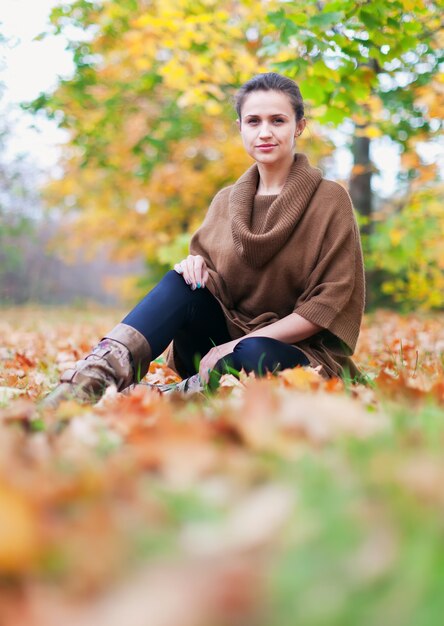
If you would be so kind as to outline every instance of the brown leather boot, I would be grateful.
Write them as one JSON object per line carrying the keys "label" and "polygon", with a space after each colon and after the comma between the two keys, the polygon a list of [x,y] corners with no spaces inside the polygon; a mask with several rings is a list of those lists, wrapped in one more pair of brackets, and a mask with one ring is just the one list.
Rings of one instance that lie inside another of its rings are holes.
{"label": "brown leather boot", "polygon": [[155,386],[162,394],[177,393],[185,394],[190,395],[204,392],[205,387],[201,380],[199,373],[192,376],[181,381],[177,383],[173,383]]}
{"label": "brown leather boot", "polygon": [[59,384],[42,402],[43,407],[56,408],[63,400],[72,399],[85,403],[94,403],[98,401],[110,385],[115,385],[120,392],[132,384],[139,382],[147,373],[151,358],[151,349],[147,340],[139,331],[128,325],[121,323],[105,336],[85,359],[78,361],[73,369],[69,369],[62,373]]}

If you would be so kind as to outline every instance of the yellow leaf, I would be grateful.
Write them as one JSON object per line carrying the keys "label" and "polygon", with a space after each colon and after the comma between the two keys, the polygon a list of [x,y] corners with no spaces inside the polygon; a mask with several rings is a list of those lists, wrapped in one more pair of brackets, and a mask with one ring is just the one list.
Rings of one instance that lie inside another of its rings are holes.
{"label": "yellow leaf", "polygon": [[223,110],[223,108],[220,103],[217,102],[213,100],[207,100],[205,104],[205,110],[206,110],[208,114],[216,116],[221,114]]}
{"label": "yellow leaf", "polygon": [[149,70],[152,68],[152,61],[148,58],[140,57],[136,57],[134,62],[137,69],[142,71]]}
{"label": "yellow leaf", "polygon": [[389,234],[390,240],[393,246],[398,246],[406,232],[400,229],[392,229]]}
{"label": "yellow leaf", "polygon": [[20,494],[5,486],[0,484],[0,572],[13,573],[27,569],[36,555],[38,543],[37,538],[37,531],[32,508]]}
{"label": "yellow leaf", "polygon": [[283,370],[279,375],[288,385],[302,391],[307,391],[319,386],[322,379],[315,369],[308,367],[294,367],[296,368]]}
{"label": "yellow leaf", "polygon": [[412,11],[416,9],[423,8],[425,3],[421,0],[402,0],[402,4],[405,10],[408,11]]}
{"label": "yellow leaf", "polygon": [[189,75],[184,65],[180,64],[176,59],[172,59],[160,69],[159,74],[164,77],[165,85],[171,89],[180,90],[186,90],[189,84]]}
{"label": "yellow leaf", "polygon": [[365,130],[365,135],[369,138],[374,139],[372,138],[377,138],[382,136],[382,133],[380,129],[376,126],[368,126]]}

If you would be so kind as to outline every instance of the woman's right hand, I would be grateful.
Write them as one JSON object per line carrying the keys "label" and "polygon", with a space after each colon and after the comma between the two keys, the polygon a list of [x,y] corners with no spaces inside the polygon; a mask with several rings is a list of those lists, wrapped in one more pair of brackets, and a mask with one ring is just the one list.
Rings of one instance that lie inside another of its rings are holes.
{"label": "woman's right hand", "polygon": [[185,281],[193,290],[197,288],[204,288],[209,276],[207,267],[205,261],[201,255],[190,255],[179,263],[175,264],[174,269],[176,272],[182,275]]}

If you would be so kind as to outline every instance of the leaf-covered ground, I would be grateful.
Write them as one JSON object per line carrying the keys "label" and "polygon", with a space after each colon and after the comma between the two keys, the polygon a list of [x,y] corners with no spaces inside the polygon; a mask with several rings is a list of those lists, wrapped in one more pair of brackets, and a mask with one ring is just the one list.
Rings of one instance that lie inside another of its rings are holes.
{"label": "leaf-covered ground", "polygon": [[[120,318],[116,313],[40,310],[2,310],[0,325],[0,626],[356,626],[433,626],[442,624],[444,568],[444,431],[444,317],[404,317],[382,311],[366,320],[356,358],[368,375],[369,385],[345,386],[339,381],[324,382],[312,369],[289,370],[267,380],[225,378],[219,391],[211,397],[163,396],[142,385],[128,396],[110,390],[96,407],[85,407],[69,401],[53,411],[39,409],[38,400],[55,384],[59,371],[84,355]],[[147,380],[154,383],[176,380],[161,362],[152,364]]]}

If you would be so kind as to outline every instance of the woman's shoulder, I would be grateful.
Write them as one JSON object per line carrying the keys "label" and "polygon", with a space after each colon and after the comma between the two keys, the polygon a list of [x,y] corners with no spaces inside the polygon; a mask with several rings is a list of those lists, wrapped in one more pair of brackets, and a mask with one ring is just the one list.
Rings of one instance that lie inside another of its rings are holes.
{"label": "woman's shoulder", "polygon": [[335,181],[323,178],[317,190],[313,199],[316,200],[316,203],[324,212],[330,208],[332,212],[336,213],[347,214],[353,217],[354,211],[352,201],[348,191],[343,185]]}
{"label": "woman's shoulder", "polygon": [[222,201],[229,198],[229,196],[234,185],[235,184],[232,184],[225,187],[224,187],[217,192],[213,198],[213,201]]}
{"label": "woman's shoulder", "polygon": [[349,203],[351,203],[351,199],[349,194],[346,188],[342,184],[332,180],[324,178],[322,178],[321,182],[318,188],[318,193],[322,195]]}
{"label": "woman's shoulder", "polygon": [[233,185],[228,186],[223,188],[218,191],[214,196],[211,202],[210,208],[214,210],[226,208],[228,206],[229,198]]}

